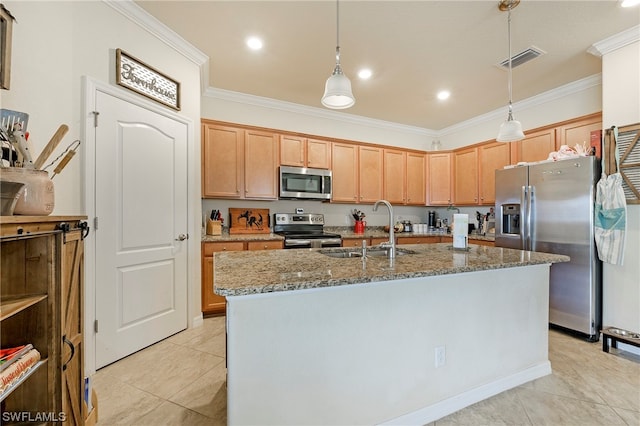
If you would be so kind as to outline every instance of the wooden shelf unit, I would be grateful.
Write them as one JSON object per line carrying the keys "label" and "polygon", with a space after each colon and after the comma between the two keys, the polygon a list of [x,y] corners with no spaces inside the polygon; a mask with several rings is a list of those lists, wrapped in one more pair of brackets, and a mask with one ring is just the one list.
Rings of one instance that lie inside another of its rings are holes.
{"label": "wooden shelf unit", "polygon": [[[48,413],[58,416],[51,424],[62,424],[60,413],[64,413],[64,425],[84,424],[83,399],[84,369],[82,343],[84,237],[87,230],[84,216],[33,217],[27,216],[3,216],[1,220],[0,293],[0,346],[4,348],[31,343],[40,354],[41,360],[0,394],[0,408],[3,413]],[[80,331],[72,335],[71,328]],[[72,351],[68,346],[71,341],[74,346]]]}

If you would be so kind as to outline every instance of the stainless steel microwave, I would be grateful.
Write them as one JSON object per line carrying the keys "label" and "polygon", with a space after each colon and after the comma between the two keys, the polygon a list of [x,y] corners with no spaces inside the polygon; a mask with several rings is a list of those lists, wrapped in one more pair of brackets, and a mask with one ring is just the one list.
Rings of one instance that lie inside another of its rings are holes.
{"label": "stainless steel microwave", "polygon": [[332,174],[331,170],[307,168],[280,166],[280,190],[279,197],[286,199],[309,199],[330,200],[332,188]]}

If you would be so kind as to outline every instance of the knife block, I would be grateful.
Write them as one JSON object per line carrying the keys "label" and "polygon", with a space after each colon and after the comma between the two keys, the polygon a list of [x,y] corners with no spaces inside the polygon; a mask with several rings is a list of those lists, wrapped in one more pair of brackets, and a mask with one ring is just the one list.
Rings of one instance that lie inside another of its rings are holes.
{"label": "knife block", "polygon": [[220,221],[216,221],[209,219],[207,219],[206,230],[206,234],[209,235],[219,236],[222,232],[222,222]]}

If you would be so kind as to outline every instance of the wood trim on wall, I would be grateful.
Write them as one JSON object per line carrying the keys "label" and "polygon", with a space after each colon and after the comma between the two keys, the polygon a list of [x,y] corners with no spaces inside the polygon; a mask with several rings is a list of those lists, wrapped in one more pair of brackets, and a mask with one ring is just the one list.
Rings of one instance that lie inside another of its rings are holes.
{"label": "wood trim on wall", "polygon": [[[604,144],[603,148],[606,156],[605,161],[605,168],[604,172],[608,175],[618,172],[621,174],[623,181],[622,185],[626,198],[627,204],[640,204],[640,123],[618,127],[618,135],[617,142],[614,136],[613,127],[605,130]],[[615,156],[616,146],[618,149],[619,159],[619,168],[617,170]]]}

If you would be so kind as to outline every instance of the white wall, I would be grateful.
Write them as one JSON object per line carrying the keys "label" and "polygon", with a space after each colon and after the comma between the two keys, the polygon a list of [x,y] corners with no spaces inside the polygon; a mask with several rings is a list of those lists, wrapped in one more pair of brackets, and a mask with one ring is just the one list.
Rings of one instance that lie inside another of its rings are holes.
{"label": "white wall", "polygon": [[[640,333],[640,286],[638,278],[640,274],[640,205],[627,205],[627,225],[625,254],[622,267],[604,263],[603,274],[604,287],[603,292],[603,325],[619,327]],[[631,44],[603,55],[603,128],[640,123],[640,41]],[[636,348],[625,345],[624,349],[640,353]]]}
{"label": "white wall", "polygon": [[[452,412],[508,389],[550,373],[548,358],[548,288],[549,264],[340,286],[232,297],[228,299],[227,323],[228,327],[228,422],[235,425],[360,425],[385,424],[408,425],[428,424]],[[433,362],[437,346],[445,349],[445,364],[438,368]]]}
{"label": "white wall", "polygon": [[[525,131],[601,111],[602,103],[601,75],[594,75],[522,101],[515,102],[513,108],[515,120],[520,121]],[[505,102],[505,107],[475,118],[441,130],[439,137],[443,149],[453,149],[463,146],[494,139],[497,135],[500,125],[507,117],[507,107]]]}
{"label": "white wall", "polygon": [[[13,27],[13,47],[10,91],[1,91],[1,107],[29,113],[28,131],[36,154],[41,151],[61,123],[67,124],[70,130],[52,157],[56,156],[69,144],[77,138],[83,142],[82,89],[82,77],[87,76],[102,82],[114,84],[115,78],[114,50],[120,48],[182,83],[182,110],[180,114],[194,122],[194,130],[189,140],[190,200],[189,212],[190,233],[200,236],[200,162],[199,158],[200,82],[199,66],[102,1],[36,1],[30,2],[9,0],[2,2],[18,20]],[[86,180],[84,150],[82,144],[79,151],[60,175],[55,177],[55,215],[78,215],[90,213],[91,207],[85,197],[85,184]],[[200,246],[198,237],[190,240],[189,253],[189,324],[200,318]],[[93,231],[86,243],[86,273],[85,324],[92,324],[94,319],[94,285],[91,266]],[[86,349],[86,371],[93,371],[93,335],[88,325],[85,329]]]}

